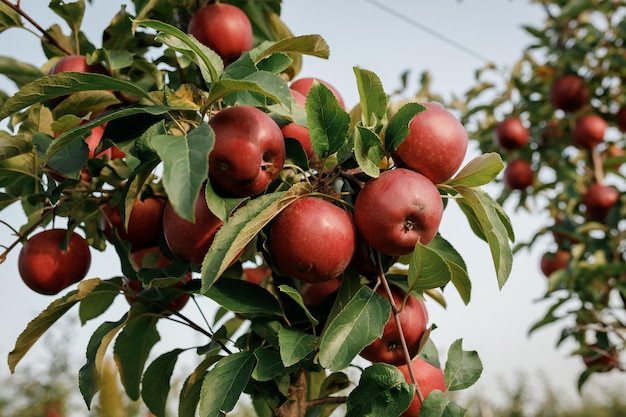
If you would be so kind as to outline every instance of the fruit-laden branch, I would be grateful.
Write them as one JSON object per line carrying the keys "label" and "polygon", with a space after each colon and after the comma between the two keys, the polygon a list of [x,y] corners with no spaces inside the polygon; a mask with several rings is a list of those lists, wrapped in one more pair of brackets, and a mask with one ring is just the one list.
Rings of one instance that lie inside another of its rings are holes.
{"label": "fruit-laden branch", "polygon": [[14,4],[7,0],[0,0],[1,1],[19,14],[35,27],[43,36],[43,41],[48,43],[58,48],[63,51],[67,55],[73,55],[73,52],[67,49],[62,45],[55,39],[33,19],[21,8],[19,0]]}

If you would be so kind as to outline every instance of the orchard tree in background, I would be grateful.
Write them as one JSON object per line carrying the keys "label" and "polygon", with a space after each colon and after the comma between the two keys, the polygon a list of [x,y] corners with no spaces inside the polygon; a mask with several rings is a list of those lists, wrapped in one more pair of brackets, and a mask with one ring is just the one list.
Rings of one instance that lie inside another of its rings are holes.
{"label": "orchard tree in background", "polygon": [[537,1],[545,11],[545,21],[540,25],[523,27],[534,39],[502,83],[497,83],[502,74],[487,66],[477,73],[477,85],[465,95],[462,120],[470,131],[470,136],[477,139],[483,152],[499,152],[506,163],[502,179],[503,188],[497,201],[505,207],[549,215],[549,224],[534,224],[535,233],[528,241],[517,243],[515,250],[538,247],[547,248],[538,263],[547,280],[544,302],[549,304],[547,312],[530,330],[534,331],[548,325],[562,326],[561,335],[557,342],[572,341],[579,347],[572,354],[579,355],[586,366],[578,381],[580,388],[592,373],[618,369],[624,371],[623,355],[626,348],[626,222],[625,179],[624,175],[626,118],[626,3],[622,1],[601,2],[588,0],[573,2],[558,0]]}
{"label": "orchard tree in background", "polygon": [[[328,59],[329,48],[319,35],[294,35],[280,19],[281,1],[200,2],[188,0],[134,1],[115,14],[99,40],[88,40],[80,28],[87,4],[52,0],[48,6],[70,30],[66,33],[58,23],[44,29],[18,2],[0,0],[0,30],[28,27],[40,35],[47,62],[27,63],[1,56],[0,71],[18,85],[17,94],[3,97],[0,117],[8,126],[0,135],[0,209],[19,203],[27,217],[25,224],[11,226],[16,240],[4,243],[3,260],[9,251],[18,251],[19,272],[26,285],[42,294],[62,294],[27,325],[7,358],[11,373],[46,330],[76,305],[81,323],[101,321],[86,347],[86,359],[78,375],[78,387],[88,408],[101,388],[107,353],[112,351],[126,395],[132,400],[142,400],[154,416],[165,416],[172,377],[179,357],[186,356],[196,365],[177,394],[178,415],[215,417],[228,414],[245,394],[259,416],[327,416],[344,403],[346,416],[461,416],[466,413],[445,394],[474,385],[483,370],[477,353],[462,349],[462,337],[448,347],[446,361],[440,363],[427,310],[428,301],[445,304],[442,288],[453,285],[466,303],[471,301],[471,282],[462,256],[438,231],[447,204],[459,204],[477,238],[487,242],[500,288],[511,272],[513,231],[502,207],[481,188],[495,179],[504,166],[498,152],[485,153],[461,167],[468,144],[467,131],[453,114],[440,104],[412,102],[393,107],[377,75],[363,68],[353,68],[361,103],[347,110],[338,89],[318,79],[298,79],[302,54]],[[201,345],[157,352],[160,338],[180,339],[180,334],[161,334],[161,320],[174,321],[203,339]],[[89,269],[91,253],[112,246],[119,259],[120,274],[109,278]],[[109,317],[109,308],[118,297],[127,300],[128,310],[120,317]],[[200,309],[204,320],[191,320],[188,309]]]}

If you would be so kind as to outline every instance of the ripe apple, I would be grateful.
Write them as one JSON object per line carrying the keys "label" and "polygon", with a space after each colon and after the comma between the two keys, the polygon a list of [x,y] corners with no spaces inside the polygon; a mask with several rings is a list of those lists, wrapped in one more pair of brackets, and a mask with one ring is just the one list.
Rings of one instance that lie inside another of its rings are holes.
{"label": "ripe apple", "polygon": [[[131,258],[136,265],[140,268],[162,268],[173,262],[172,260],[163,255],[159,247],[150,247],[131,253]],[[188,293],[184,293],[171,300],[168,304],[169,308],[175,311],[180,311],[186,304],[190,297]],[[132,280],[125,277],[124,284],[136,293],[142,292],[143,287],[141,280]],[[126,292],[125,297],[129,304],[135,303],[136,297],[132,292]],[[189,282],[192,278],[191,273],[185,274],[185,282]],[[174,285],[174,287],[181,287],[185,283],[181,281]]]}
{"label": "ripe apple", "polygon": [[436,186],[426,177],[420,173],[403,168],[398,168],[385,171],[377,178],[373,179],[366,183],[357,196],[354,207],[355,222],[359,235],[368,246],[382,253],[393,256],[400,256],[412,253],[418,241],[425,245],[433,239],[438,230],[443,213],[443,204],[441,196]]}
{"label": "ripe apple", "polygon": [[[93,73],[105,75],[111,75],[110,71],[101,64],[97,63],[92,65],[87,64],[85,56],[81,55],[68,55],[58,60],[51,68],[48,74],[52,75],[65,72],[70,72]],[[51,100],[51,103],[55,106],[69,96],[60,96]]]}
{"label": "ripe apple", "polygon": [[575,112],[588,102],[589,98],[589,90],[586,81],[580,76],[572,74],[567,74],[556,79],[551,87],[549,95],[549,99],[551,103],[555,108],[563,110],[567,112]]}
{"label": "ripe apple", "polygon": [[85,277],[91,264],[91,256],[89,245],[85,239],[75,232],[71,233],[67,242],[67,250],[62,250],[60,246],[65,240],[67,231],[63,229],[49,229],[38,233],[29,238],[20,250],[18,258],[18,270],[22,279],[26,285],[34,291],[46,295],[54,295]]}
{"label": "ripe apple", "polygon": [[341,284],[341,278],[339,277],[316,283],[304,283],[300,291],[303,301],[306,306],[316,306],[321,304],[325,299],[338,290]]}
{"label": "ripe apple", "polygon": [[465,157],[468,144],[468,135],[466,130],[453,114],[437,103],[421,103],[428,109],[416,115],[409,123],[409,133],[405,140],[401,143],[393,154],[393,158],[399,165],[421,173],[436,184],[444,182],[453,176],[461,165]]}
{"label": "ripe apple", "polygon": [[[310,133],[307,127],[299,125],[293,122],[291,122],[281,127],[281,130],[285,138],[292,138],[298,140],[302,146],[309,160],[314,154],[314,152],[311,143]],[[304,106],[306,99],[301,93],[295,90],[291,89],[291,93],[298,105]]]}
{"label": "ripe apple", "polygon": [[133,204],[128,221],[128,227],[126,230],[123,224],[119,205],[112,206],[109,201],[102,206],[101,227],[108,241],[113,243],[113,238],[112,229],[115,229],[120,239],[127,241],[131,244],[131,251],[135,252],[145,248],[157,246],[163,231],[163,218],[166,202],[166,198],[159,196],[151,196],[143,200],[137,199]]}
{"label": "ripe apple", "polygon": [[504,170],[503,175],[504,183],[509,189],[518,190],[524,190],[533,185],[535,177],[534,169],[529,161],[524,159],[514,159],[508,163]]}
{"label": "ripe apple", "polygon": [[[402,304],[407,294],[403,290],[398,287],[392,286],[391,289],[395,305],[401,309],[398,315],[403,334],[408,348],[409,355],[412,359],[418,352],[421,339],[427,328],[428,316],[424,302],[420,299],[410,295],[406,299],[406,303]],[[392,313],[384,327],[382,336],[363,349],[360,353],[360,356],[372,362],[382,362],[394,365],[400,365],[406,363],[402,347],[400,335]],[[385,289],[382,286],[377,289],[377,293],[388,299]]]}
{"label": "ripe apple", "polygon": [[305,97],[307,96],[311,88],[314,81],[317,81],[325,85],[332,92],[340,106],[345,109],[345,103],[340,93],[336,88],[326,81],[313,77],[305,77],[297,79],[291,82],[290,88],[300,93]]}
{"label": "ripe apple", "polygon": [[593,183],[582,196],[583,203],[589,216],[598,220],[604,220],[609,212],[617,203],[620,197],[620,192],[615,187],[601,183]]}
{"label": "ripe apple", "polygon": [[571,252],[564,250],[559,250],[555,252],[547,252],[543,254],[540,260],[540,268],[543,274],[548,277],[553,273],[559,270],[565,269],[568,265],[571,258]]}
{"label": "ripe apple", "polygon": [[188,29],[188,33],[192,35],[201,43],[213,50],[221,57],[225,64],[235,61],[242,53],[251,49],[253,45],[253,31],[251,23],[247,15],[239,8],[233,5],[224,3],[216,3],[204,6],[197,10],[193,15],[189,23]]}
{"label": "ripe apple", "polygon": [[529,130],[524,125],[521,119],[517,117],[512,116],[505,119],[497,125],[494,134],[495,143],[504,150],[515,150],[526,146],[529,140]]}
{"label": "ripe apple", "polygon": [[167,245],[175,256],[185,261],[197,264],[201,264],[219,228],[223,225],[223,221],[218,218],[210,211],[206,202],[204,189],[202,189],[199,194],[195,202],[195,222],[191,222],[179,216],[174,210],[169,201],[165,206],[163,217],[163,231]]}
{"label": "ripe apple", "polygon": [[308,196],[297,199],[276,216],[271,225],[269,235],[269,247],[273,260],[282,274],[306,282],[320,282],[335,278],[341,275],[347,267],[354,254],[356,243],[356,231],[352,217],[344,210],[330,202],[320,198]]}
{"label": "ripe apple", "polygon": [[272,274],[271,268],[265,265],[255,267],[243,268],[243,276],[246,281],[259,285],[263,284],[265,280],[269,278]]}
{"label": "ripe apple", "polygon": [[587,114],[589,115],[584,115],[577,119],[572,133],[573,141],[575,145],[581,148],[593,148],[604,140],[605,132],[607,127],[607,123],[601,116],[594,114]]}
{"label": "ripe apple", "polygon": [[235,197],[244,197],[256,195],[264,191],[274,179],[278,177],[283,167],[285,156],[285,147],[283,134],[278,126],[270,116],[257,108],[246,106],[234,106],[223,109],[210,119],[209,123],[215,133],[215,144],[209,155],[209,180],[217,191]]}
{"label": "ripe apple", "polygon": [[[437,390],[441,391],[445,393],[446,387],[443,370],[434,366],[420,357],[416,357],[411,364],[420,391],[425,399],[432,391]],[[421,409],[422,405],[416,394],[408,409],[399,417],[418,417]],[[412,382],[407,364],[398,366],[408,384]]]}

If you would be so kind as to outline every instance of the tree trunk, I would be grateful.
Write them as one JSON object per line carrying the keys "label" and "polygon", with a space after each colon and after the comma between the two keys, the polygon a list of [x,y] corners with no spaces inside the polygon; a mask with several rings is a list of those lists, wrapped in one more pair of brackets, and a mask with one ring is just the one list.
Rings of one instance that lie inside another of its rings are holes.
{"label": "tree trunk", "polygon": [[273,416],[276,417],[304,417],[306,412],[307,404],[307,374],[303,369],[299,369],[291,378],[291,383],[288,392],[289,399],[280,407],[274,411]]}

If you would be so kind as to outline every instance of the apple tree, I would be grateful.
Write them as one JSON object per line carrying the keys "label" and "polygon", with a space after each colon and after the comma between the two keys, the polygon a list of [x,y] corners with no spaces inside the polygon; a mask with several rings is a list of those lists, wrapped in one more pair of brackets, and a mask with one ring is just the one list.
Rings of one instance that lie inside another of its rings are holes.
{"label": "apple tree", "polygon": [[[113,16],[97,45],[80,30],[86,3],[52,0],[48,6],[71,30],[66,34],[57,23],[46,29],[35,23],[47,62],[30,64],[11,57],[0,57],[0,72],[16,83],[18,93],[1,97],[0,118],[7,126],[0,134],[0,209],[20,204],[28,221],[12,226],[16,240],[4,243],[5,252],[18,251],[19,273],[27,287],[44,295],[59,295],[19,336],[7,361],[12,372],[46,330],[76,305],[80,323],[99,322],[86,347],[85,361],[78,375],[78,387],[88,408],[99,390],[104,358],[112,352],[126,394],[133,400],[141,399],[155,416],[164,416],[174,370],[182,356],[195,364],[176,397],[179,416],[218,416],[228,414],[244,395],[250,399],[258,416],[328,416],[343,403],[346,416],[461,416],[466,413],[446,393],[471,387],[483,370],[477,352],[463,350],[461,337],[446,349],[446,361],[440,361],[426,302],[445,303],[443,288],[453,287],[468,304],[472,285],[462,256],[438,231],[447,204],[458,204],[475,234],[488,244],[498,286],[504,285],[511,272],[513,229],[501,206],[481,188],[495,179],[504,165],[498,152],[486,152],[462,166],[469,139],[464,125],[442,104],[410,102],[393,108],[378,76],[365,68],[353,68],[361,102],[347,110],[338,89],[321,80],[298,78],[303,54],[328,59],[329,47],[318,34],[294,35],[280,18],[281,2],[244,0],[214,3],[185,0],[133,1]],[[160,334],[162,320],[171,320],[201,337],[199,345],[158,352],[160,338],[178,340],[179,334]],[[26,27],[34,22],[20,2],[0,1],[0,30]],[[113,247],[122,274],[109,278],[89,269],[91,253]],[[110,307],[118,297],[127,299],[128,310],[113,318]],[[200,321],[185,312],[205,306],[198,300],[211,302]],[[359,370],[356,378],[346,370]]]}
{"label": "apple tree", "polygon": [[514,209],[547,214],[548,224],[535,224],[534,234],[527,242],[517,242],[515,249],[543,248],[544,253],[537,265],[547,278],[544,301],[549,306],[547,312],[530,328],[531,332],[549,325],[560,325],[562,330],[556,346],[568,340],[578,346],[572,354],[579,355],[586,366],[578,381],[580,388],[592,373],[624,369],[623,354],[626,349],[626,266],[624,248],[626,206],[623,193],[626,186],[622,164],[625,160],[626,100],[624,77],[626,27],[624,23],[625,2],[609,2],[549,0],[538,2],[545,12],[545,20],[537,25],[523,27],[534,39],[510,71],[503,73],[487,66],[477,72],[477,84],[465,96],[462,120],[478,141],[483,152],[499,152],[507,164],[500,180],[503,186],[497,200],[501,205],[510,204]]}

